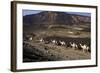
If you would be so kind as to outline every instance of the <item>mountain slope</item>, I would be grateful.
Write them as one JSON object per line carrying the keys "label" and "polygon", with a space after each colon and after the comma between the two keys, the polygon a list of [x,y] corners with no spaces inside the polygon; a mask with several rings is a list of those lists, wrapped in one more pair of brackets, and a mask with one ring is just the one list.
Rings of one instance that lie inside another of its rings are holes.
{"label": "mountain slope", "polygon": [[35,14],[23,16],[23,21],[24,25],[35,25],[33,24],[42,25],[56,25],[54,24],[58,25],[56,24],[65,25],[76,25],[74,24],[78,25],[81,24],[85,23],[83,24],[89,23],[89,25],[91,21],[91,17],[87,16],[78,15],[65,13],[66,12],[54,12],[48,11],[44,11],[42,12],[41,12],[37,14]]}

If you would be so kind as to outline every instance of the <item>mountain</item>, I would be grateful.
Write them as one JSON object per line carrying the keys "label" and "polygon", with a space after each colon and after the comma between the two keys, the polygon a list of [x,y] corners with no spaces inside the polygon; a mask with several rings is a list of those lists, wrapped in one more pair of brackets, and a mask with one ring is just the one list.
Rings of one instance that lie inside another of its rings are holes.
{"label": "mountain", "polygon": [[77,25],[89,23],[90,25],[91,21],[91,17],[89,16],[85,16],[81,15],[71,14],[63,12],[58,12],[48,11],[44,11],[37,14],[34,14],[23,16],[23,21],[24,25],[35,25],[33,24],[42,25],[58,25],[56,24],[63,25],[75,25],[76,24]]}

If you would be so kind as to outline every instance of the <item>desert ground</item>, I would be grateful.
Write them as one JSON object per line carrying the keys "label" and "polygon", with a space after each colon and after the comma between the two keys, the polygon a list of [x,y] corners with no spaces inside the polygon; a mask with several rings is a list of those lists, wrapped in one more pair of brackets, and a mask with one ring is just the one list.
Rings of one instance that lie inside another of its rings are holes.
{"label": "desert ground", "polygon": [[[71,26],[65,25],[55,25],[45,26],[41,27],[43,26],[38,26],[38,30],[37,27],[37,26],[33,28],[32,26],[28,26],[23,28],[23,62],[32,62],[49,61],[53,61],[70,60],[80,60],[91,59],[91,49],[90,45],[91,45],[90,43],[91,39],[90,34],[91,36],[90,29],[90,25],[88,24],[86,25],[75,25]],[[84,50],[80,45],[80,44],[84,45],[84,44],[89,47],[88,50]],[[71,43],[75,43],[77,47],[73,47],[71,44]],[[62,41],[65,43],[63,44],[59,43]]]}

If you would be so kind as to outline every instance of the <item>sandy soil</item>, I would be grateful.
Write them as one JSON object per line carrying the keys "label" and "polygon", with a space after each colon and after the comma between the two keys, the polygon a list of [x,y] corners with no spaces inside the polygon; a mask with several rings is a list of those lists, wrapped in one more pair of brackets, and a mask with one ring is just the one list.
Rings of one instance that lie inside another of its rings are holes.
{"label": "sandy soil", "polygon": [[58,46],[54,44],[46,44],[42,43],[30,42],[24,42],[28,44],[26,45],[24,45],[23,50],[24,57],[23,58],[23,62],[31,62],[46,61],[53,61],[68,60],[77,60],[90,59],[91,57],[91,53],[87,52],[83,52],[82,50],[74,49],[69,47],[63,46]]}

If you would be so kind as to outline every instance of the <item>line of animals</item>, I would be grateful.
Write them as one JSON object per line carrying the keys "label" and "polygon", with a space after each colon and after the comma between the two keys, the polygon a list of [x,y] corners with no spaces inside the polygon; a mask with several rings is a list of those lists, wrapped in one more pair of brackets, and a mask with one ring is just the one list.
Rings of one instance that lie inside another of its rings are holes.
{"label": "line of animals", "polygon": [[91,52],[91,50],[89,46],[85,44],[80,44],[82,43],[77,44],[74,42],[68,42],[66,43],[65,41],[57,40],[54,39],[49,41],[45,41],[42,37],[39,41],[43,43],[47,44],[51,43],[58,46],[66,46],[68,48],[69,47],[75,50],[78,49],[83,51],[84,52]]}
{"label": "line of animals", "polygon": [[[65,46],[67,49],[68,47],[73,49],[76,50],[76,49],[81,50],[84,52],[91,52],[91,50],[89,46],[88,45],[79,43],[77,44],[74,42],[67,42],[59,40],[54,40],[56,39],[50,40],[45,40],[42,38],[41,37],[38,41],[41,43],[47,44],[51,43],[58,46]],[[34,39],[30,36],[29,38],[28,36],[28,40],[31,41]]]}

